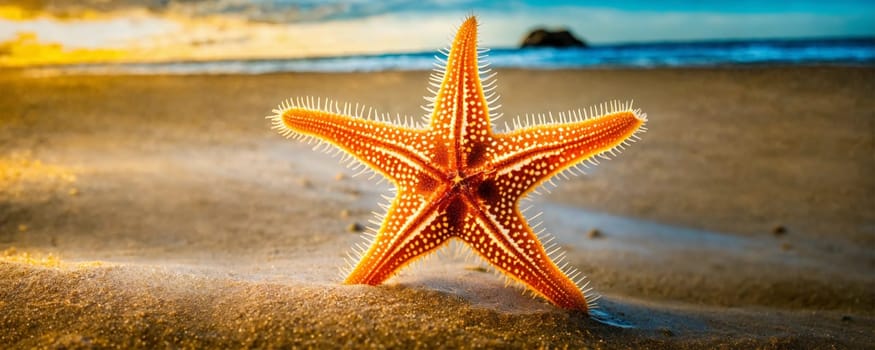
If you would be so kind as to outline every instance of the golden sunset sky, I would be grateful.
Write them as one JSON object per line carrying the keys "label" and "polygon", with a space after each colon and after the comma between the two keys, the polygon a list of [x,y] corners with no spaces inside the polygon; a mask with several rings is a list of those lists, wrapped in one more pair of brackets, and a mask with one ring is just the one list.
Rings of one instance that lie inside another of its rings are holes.
{"label": "golden sunset sky", "polygon": [[467,14],[476,14],[481,22],[481,44],[488,47],[514,47],[528,31],[537,26],[567,27],[591,43],[604,43],[725,39],[875,36],[875,5],[869,1],[797,1],[790,4],[754,1],[720,2],[684,1],[614,1],[607,7],[596,1],[475,1],[453,0],[405,1],[314,0],[304,1],[223,0],[219,1],[113,1],[101,0],[66,1],[32,0],[0,4],[0,66],[94,62],[143,62],[189,60],[290,58],[432,50],[446,45],[448,36]]}

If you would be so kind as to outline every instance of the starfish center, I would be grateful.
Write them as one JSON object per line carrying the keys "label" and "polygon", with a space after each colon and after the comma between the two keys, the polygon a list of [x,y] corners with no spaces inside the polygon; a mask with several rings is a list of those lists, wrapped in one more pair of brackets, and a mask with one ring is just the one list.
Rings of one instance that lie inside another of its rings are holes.
{"label": "starfish center", "polygon": [[457,173],[452,179],[451,181],[452,181],[454,185],[458,185],[465,179],[462,177]]}

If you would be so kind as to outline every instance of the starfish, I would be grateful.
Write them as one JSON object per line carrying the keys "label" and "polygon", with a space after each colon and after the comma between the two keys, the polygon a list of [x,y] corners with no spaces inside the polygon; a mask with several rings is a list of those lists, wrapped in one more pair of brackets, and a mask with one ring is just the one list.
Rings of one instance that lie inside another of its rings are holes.
{"label": "starfish", "polygon": [[576,171],[585,159],[595,165],[595,156],[603,157],[637,138],[636,133],[643,131],[646,115],[624,103],[612,102],[583,113],[579,111],[560,114],[558,121],[542,116],[534,120],[541,123],[528,126],[523,122],[515,122],[515,130],[499,134],[492,130],[496,102],[494,73],[482,78],[489,70],[479,63],[486,50],[477,49],[477,20],[472,15],[463,22],[449,48],[440,51],[444,56],[431,78],[434,96],[427,99],[425,126],[406,120],[400,125],[369,109],[311,97],[284,101],[268,117],[282,135],[308,141],[327,142],[391,181],[397,190],[369,244],[360,248],[358,262],[350,272],[344,283],[378,285],[415,260],[436,250],[455,238],[462,241],[493,267],[559,307],[587,312],[596,305],[583,276],[556,258],[556,249],[545,247],[517,206],[520,200],[556,175]]}

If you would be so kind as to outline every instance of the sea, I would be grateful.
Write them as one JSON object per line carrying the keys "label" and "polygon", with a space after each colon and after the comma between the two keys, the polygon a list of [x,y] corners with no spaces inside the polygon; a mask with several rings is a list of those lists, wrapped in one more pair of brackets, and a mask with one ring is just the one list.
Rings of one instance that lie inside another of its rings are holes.
{"label": "sea", "polygon": [[[597,45],[584,48],[555,49],[551,48],[495,48],[486,53],[491,68],[554,69],[597,68],[635,68],[684,67],[828,65],[837,66],[875,66],[875,37],[862,38],[767,40],[741,40],[640,43]],[[262,74],[282,72],[367,72],[405,70],[424,70],[432,68],[435,62],[436,51],[421,52],[283,59],[192,61],[149,63],[95,64],[64,66],[61,70],[74,73],[181,74]]]}

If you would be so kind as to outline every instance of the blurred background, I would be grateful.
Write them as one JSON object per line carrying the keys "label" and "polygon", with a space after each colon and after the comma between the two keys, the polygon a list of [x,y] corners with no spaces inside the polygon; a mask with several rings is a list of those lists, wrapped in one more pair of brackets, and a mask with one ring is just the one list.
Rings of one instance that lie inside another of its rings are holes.
{"label": "blurred background", "polygon": [[[875,58],[875,2],[863,0],[771,2],[751,1],[623,1],[607,3],[596,1],[530,1],[462,0],[384,1],[336,0],[113,1],[99,0],[71,1],[32,0],[5,2],[0,9],[0,66],[18,66],[120,62],[137,64],[88,66],[92,70],[199,73],[206,72],[336,71],[364,71],[430,68],[434,49],[445,46],[453,31],[447,23],[459,23],[466,15],[475,14],[481,19],[481,46],[494,48],[490,62],[499,67],[569,68],[592,66],[701,66],[731,64],[871,64]],[[517,50],[529,31],[541,27],[548,29],[568,29],[590,48],[586,49],[558,50]]]}

